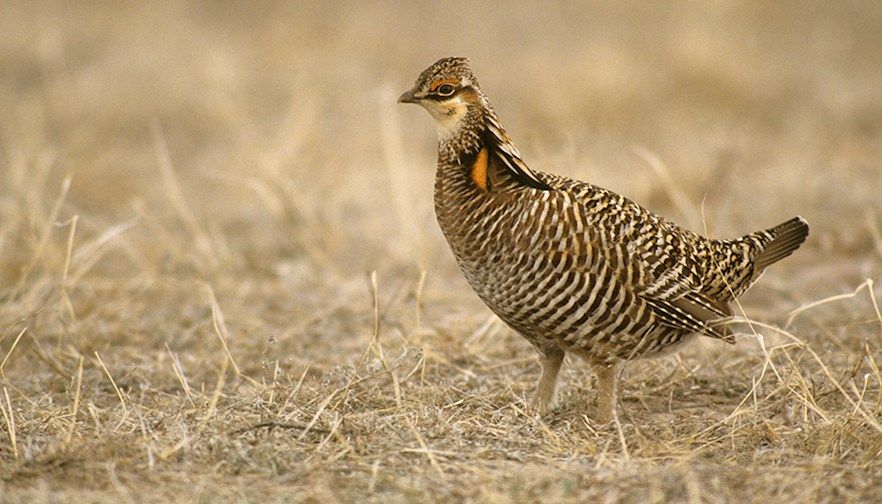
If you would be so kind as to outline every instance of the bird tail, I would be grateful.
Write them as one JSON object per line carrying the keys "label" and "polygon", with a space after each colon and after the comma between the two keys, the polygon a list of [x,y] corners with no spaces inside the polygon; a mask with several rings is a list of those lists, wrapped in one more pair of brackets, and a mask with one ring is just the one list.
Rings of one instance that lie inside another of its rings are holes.
{"label": "bird tail", "polygon": [[809,233],[808,223],[798,216],[783,223],[757,234],[771,240],[766,243],[763,249],[757,256],[754,263],[754,277],[758,276],[766,267],[781,260],[790,255],[805,241]]}

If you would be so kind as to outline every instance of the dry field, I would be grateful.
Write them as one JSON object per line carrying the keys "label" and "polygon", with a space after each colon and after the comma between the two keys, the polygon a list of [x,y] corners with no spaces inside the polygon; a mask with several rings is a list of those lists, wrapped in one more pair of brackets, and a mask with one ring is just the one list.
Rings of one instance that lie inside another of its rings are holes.
{"label": "dry field", "polygon": [[[727,0],[708,2],[511,3],[135,2],[0,1],[0,502],[302,502],[348,501],[809,502],[882,501],[882,69],[882,5],[877,1],[812,2]],[[492,316],[465,284],[435,224],[431,203],[435,131],[426,112],[394,103],[424,67],[446,55],[468,56],[503,121],[533,168],[575,176],[618,191],[694,230],[729,237],[772,225],[799,213],[813,225],[810,239],[796,255],[771,269],[740,305],[747,323],[736,347],[707,340],[669,358],[634,363],[625,369],[619,424],[598,427],[587,415],[593,392],[589,369],[568,360],[557,407],[542,420],[526,413],[525,403],[540,369],[529,346]]]}

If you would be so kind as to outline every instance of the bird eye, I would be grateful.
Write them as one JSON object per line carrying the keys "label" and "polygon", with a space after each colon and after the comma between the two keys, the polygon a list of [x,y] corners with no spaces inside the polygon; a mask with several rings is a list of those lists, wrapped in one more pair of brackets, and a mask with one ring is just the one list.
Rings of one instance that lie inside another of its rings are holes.
{"label": "bird eye", "polygon": [[451,84],[443,84],[437,88],[436,93],[442,96],[448,96],[452,95],[455,89]]}

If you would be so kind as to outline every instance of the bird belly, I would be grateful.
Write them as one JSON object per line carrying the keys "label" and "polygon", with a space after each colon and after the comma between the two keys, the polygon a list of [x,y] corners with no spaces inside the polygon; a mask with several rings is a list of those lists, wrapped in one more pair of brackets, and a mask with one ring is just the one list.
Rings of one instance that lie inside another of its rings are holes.
{"label": "bird belly", "polygon": [[548,256],[520,251],[502,234],[485,237],[490,241],[479,250],[451,241],[451,246],[466,279],[485,304],[504,322],[523,336],[539,351],[544,354],[553,349],[573,350],[598,362],[610,362],[621,359],[633,359],[679,341],[680,337],[676,332],[655,331],[638,326],[638,318],[633,307],[610,297],[608,289],[601,285],[598,276],[571,270],[563,270]]}
{"label": "bird belly", "polygon": [[607,363],[656,354],[681,342],[689,334],[675,329],[659,325],[637,297],[627,292],[612,280],[613,273],[600,267],[587,271],[575,268],[536,247],[524,246],[524,239],[513,219],[494,206],[490,197],[483,199],[474,199],[457,206],[437,208],[439,223],[465,277],[477,294],[500,319],[523,336],[541,353],[560,348],[573,351],[596,362]]}

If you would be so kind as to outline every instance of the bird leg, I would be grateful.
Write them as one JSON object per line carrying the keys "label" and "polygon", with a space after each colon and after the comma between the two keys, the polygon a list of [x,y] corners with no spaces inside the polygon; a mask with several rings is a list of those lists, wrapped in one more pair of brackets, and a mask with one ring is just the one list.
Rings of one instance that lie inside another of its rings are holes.
{"label": "bird leg", "polygon": [[613,420],[616,406],[617,398],[618,364],[607,365],[605,364],[591,364],[597,378],[597,399],[595,417],[596,420],[602,423],[607,423]]}
{"label": "bird leg", "polygon": [[545,355],[540,357],[540,363],[542,367],[542,372],[533,397],[530,405],[541,414],[547,413],[556,388],[556,382],[565,354],[563,350],[558,349],[546,350]]}

